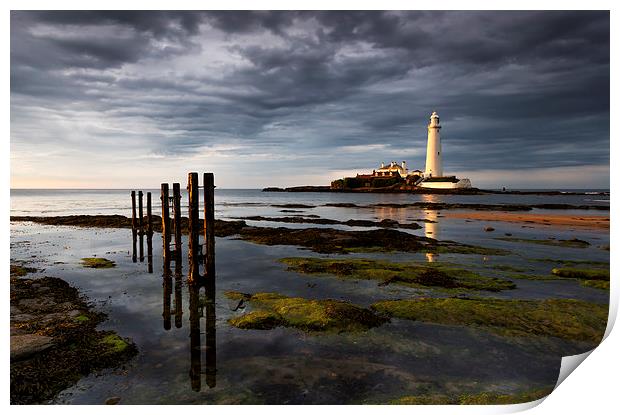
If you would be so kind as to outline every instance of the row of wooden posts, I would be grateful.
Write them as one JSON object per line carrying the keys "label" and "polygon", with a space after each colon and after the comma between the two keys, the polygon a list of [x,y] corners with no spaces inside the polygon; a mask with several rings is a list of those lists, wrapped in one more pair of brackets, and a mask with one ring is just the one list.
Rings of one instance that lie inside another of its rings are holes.
{"label": "row of wooden posts", "polygon": [[[204,220],[201,227],[199,216],[199,190],[198,173],[193,172],[188,175],[188,270],[190,325],[190,378],[192,390],[199,391],[201,387],[201,374],[205,373],[205,383],[211,388],[216,386],[216,339],[215,296],[215,230],[214,207],[214,178],[212,173],[204,173],[203,178],[204,198],[203,202]],[[161,183],[163,260],[163,322],[165,331],[171,329],[171,315],[175,314],[175,328],[182,327],[182,237],[181,192],[179,183],[173,183],[171,197],[168,183]],[[146,192],[146,221],[143,215],[143,191],[137,191],[138,201],[136,210],[136,192],[132,190],[132,215],[133,259],[136,263],[136,238],[140,239],[140,261],[144,261],[143,244],[143,236],[147,235],[148,265],[152,274],[152,246],[153,224],[151,193]],[[171,262],[175,262],[174,293],[174,311],[171,306],[172,287]],[[201,333],[200,322],[201,314],[205,319],[205,346],[201,345]],[[206,301],[199,300],[199,292],[204,286]],[[204,349],[205,369],[202,372],[201,353]],[[204,254],[200,242],[201,232],[204,236]],[[204,263],[204,275],[200,274],[200,263]]]}
{"label": "row of wooden posts", "polygon": [[139,216],[136,215],[136,191],[131,191],[132,205],[132,231],[133,249],[132,256],[133,262],[137,262],[137,248],[136,248],[138,236],[139,236],[139,254],[140,262],[144,262],[144,244],[143,239],[145,235],[147,239],[148,272],[153,273],[152,258],[152,238],[153,234],[152,219],[151,193],[147,192],[147,196],[146,211],[147,209],[146,223],[144,222],[143,209],[143,192],[138,190],[138,208]]}
{"label": "row of wooden posts", "polygon": [[[203,180],[204,198],[203,202],[204,220],[201,228],[199,217],[199,190],[198,173],[192,171],[188,176],[188,266],[188,282],[192,283],[204,278],[215,278],[215,234],[214,203],[214,178],[213,173],[203,173]],[[182,233],[181,192],[179,183],[173,183],[172,190],[172,196],[169,195],[169,183],[161,183],[161,191],[163,258],[164,269],[169,269],[171,262],[175,261],[175,271],[180,274],[182,266]],[[151,192],[146,192],[146,223],[143,214],[143,192],[138,190],[138,212],[136,212],[136,192],[132,190],[132,231],[135,243],[136,235],[140,237],[140,257],[143,261],[142,235],[147,235],[147,244],[151,239],[153,233],[152,216]],[[200,233],[204,234],[204,254],[200,242]],[[200,275],[200,267],[201,261],[204,265],[204,274]],[[174,242],[171,240],[174,234]]]}

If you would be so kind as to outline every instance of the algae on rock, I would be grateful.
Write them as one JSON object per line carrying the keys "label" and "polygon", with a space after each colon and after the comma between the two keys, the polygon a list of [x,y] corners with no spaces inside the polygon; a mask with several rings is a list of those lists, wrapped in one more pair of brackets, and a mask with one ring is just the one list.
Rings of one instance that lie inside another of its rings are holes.
{"label": "algae on rock", "polygon": [[553,388],[543,388],[530,391],[526,391],[513,394],[509,394],[493,392],[483,392],[475,394],[448,395],[438,394],[405,396],[390,402],[391,404],[418,405],[502,405],[532,402],[543,398],[547,396],[552,392]]}
{"label": "algae on rock", "polygon": [[90,268],[112,268],[116,266],[115,262],[104,258],[83,258],[81,259],[82,265],[83,267]]}
{"label": "algae on rock", "polygon": [[394,317],[450,325],[471,326],[492,331],[497,334],[505,336],[548,336],[571,340],[598,343],[602,338],[607,324],[608,306],[569,299],[525,300],[507,300],[484,298],[420,298],[412,300],[394,300],[377,302],[370,308]]}
{"label": "algae on rock", "polygon": [[572,278],[590,280],[596,280],[609,281],[610,277],[609,270],[603,269],[575,268],[564,267],[566,268],[555,268],[551,270],[552,274],[560,277],[567,278]]}
{"label": "algae on rock", "polygon": [[443,264],[439,264],[407,262],[402,263],[386,261],[363,259],[329,259],[293,257],[279,260],[288,266],[287,270],[310,274],[333,274],[341,278],[354,279],[377,280],[382,285],[393,283],[414,287],[436,287],[446,289],[482,290],[496,292],[517,287],[512,281],[480,275],[472,271],[456,268]]}
{"label": "algae on rock", "polygon": [[336,332],[363,331],[381,325],[389,319],[377,315],[372,311],[347,302],[329,299],[322,300],[308,299],[296,297],[288,297],[275,293],[258,293],[253,295],[236,292],[227,292],[226,296],[231,299],[242,299],[250,303],[254,310],[230,319],[229,323],[236,327],[244,329],[270,329],[280,326],[291,327],[310,332],[338,331]]}

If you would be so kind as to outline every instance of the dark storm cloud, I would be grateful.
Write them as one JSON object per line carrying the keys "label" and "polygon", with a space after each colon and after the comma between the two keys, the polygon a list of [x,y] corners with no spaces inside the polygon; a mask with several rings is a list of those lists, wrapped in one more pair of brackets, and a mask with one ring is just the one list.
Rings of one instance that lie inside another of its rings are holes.
{"label": "dark storm cloud", "polygon": [[[150,130],[144,145],[155,154],[188,154],[201,147],[241,143],[238,152],[273,152],[274,157],[291,152],[309,159],[296,161],[296,165],[319,163],[318,169],[337,164],[352,167],[386,159],[401,149],[419,168],[424,158],[412,148],[424,148],[425,124],[430,111],[437,110],[442,117],[448,169],[525,168],[609,164],[609,12],[492,12],[114,12],[107,11],[57,12],[11,12],[11,88],[15,130],[34,117],[32,108],[89,109],[127,126],[136,123]],[[340,147],[379,144],[385,145],[385,156],[378,150],[356,154],[332,151]],[[101,138],[117,133],[107,131],[98,133]],[[13,140],[35,140],[21,135]]]}

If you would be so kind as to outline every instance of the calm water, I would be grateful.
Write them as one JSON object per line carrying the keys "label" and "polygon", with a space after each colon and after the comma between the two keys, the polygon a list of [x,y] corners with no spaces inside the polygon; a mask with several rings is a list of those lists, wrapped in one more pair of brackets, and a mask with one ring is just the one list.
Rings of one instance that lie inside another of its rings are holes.
{"label": "calm water", "polygon": [[[583,352],[588,346],[549,338],[505,338],[479,330],[392,319],[390,323],[361,334],[332,334],[310,335],[294,329],[242,330],[230,326],[226,320],[243,312],[223,295],[224,291],[273,292],[308,298],[336,298],[366,306],[379,300],[434,295],[439,293],[391,285],[380,287],[373,281],[349,281],[288,272],[278,259],[289,256],[331,257],[288,246],[262,246],[230,238],[216,238],[216,289],[191,291],[182,278],[163,276],[160,234],[153,235],[153,273],[149,273],[148,259],[133,261],[130,229],[92,229],[46,226],[17,222],[11,224],[11,259],[26,260],[45,271],[37,275],[59,276],[78,287],[109,319],[100,326],[132,339],[141,353],[124,368],[90,375],[59,395],[52,403],[101,403],[111,396],[120,396],[122,403],[381,403],[407,395],[430,393],[458,394],[491,391],[504,393],[555,385],[561,356]],[[432,259],[456,263],[484,274],[508,278],[507,274],[492,268],[500,264],[524,267],[530,275],[548,274],[552,264],[535,260],[541,258],[609,260],[609,252],[599,248],[609,243],[608,231],[531,227],[499,222],[493,223],[496,232],[483,232],[484,223],[445,218],[438,212],[409,209],[359,209],[315,207],[292,213],[270,205],[293,203],[312,205],[346,202],[360,204],[435,201],[467,203],[538,203],[609,204],[607,196],[458,196],[370,195],[311,193],[265,193],[255,190],[222,190],[216,190],[216,217],[225,218],[253,215],[278,216],[313,214],[338,220],[391,218],[404,222],[427,216],[438,221],[411,233],[512,250],[509,256],[441,255]],[[48,215],[83,214],[130,214],[129,191],[20,191],[11,192],[11,214]],[[575,298],[607,304],[609,292],[581,287],[576,281],[543,281],[515,280],[519,288],[491,295],[503,298]],[[592,244],[586,249],[552,247],[495,240],[506,232],[518,238],[581,238]],[[80,258],[97,255],[116,261],[117,268],[105,270],[83,269],[79,264]],[[423,254],[356,254],[351,256],[397,260],[428,260]],[[299,227],[316,225],[252,222],[256,226],[282,226]]]}
{"label": "calm water", "polygon": [[[216,189],[216,214],[223,218],[229,215],[236,215],[239,207],[244,207],[247,214],[264,214],[265,209],[274,204],[296,204],[319,205],[330,203],[354,203],[360,205],[380,203],[402,203],[425,202],[505,204],[526,204],[563,203],[577,205],[598,205],[609,206],[609,195],[594,194],[590,195],[560,195],[556,196],[493,194],[489,195],[432,195],[386,194],[322,193],[298,193],[264,192],[258,189]],[[129,216],[131,212],[130,190],[69,190],[11,189],[11,215],[41,215],[52,216],[76,214],[120,214]],[[161,206],[159,202],[160,189],[140,189],[152,192],[153,212],[159,213]],[[187,205],[186,192],[182,191],[182,206]]]}

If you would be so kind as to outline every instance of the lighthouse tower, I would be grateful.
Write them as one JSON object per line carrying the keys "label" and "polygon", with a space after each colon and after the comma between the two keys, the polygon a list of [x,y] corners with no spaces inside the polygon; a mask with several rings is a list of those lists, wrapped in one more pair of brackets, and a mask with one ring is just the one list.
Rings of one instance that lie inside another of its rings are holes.
{"label": "lighthouse tower", "polygon": [[441,127],[439,123],[439,117],[436,112],[433,112],[430,118],[430,122],[428,126],[428,134],[427,151],[425,173],[425,178],[434,177],[443,177],[442,154],[440,135],[439,131]]}

